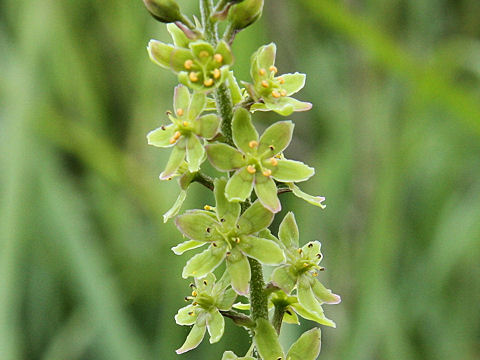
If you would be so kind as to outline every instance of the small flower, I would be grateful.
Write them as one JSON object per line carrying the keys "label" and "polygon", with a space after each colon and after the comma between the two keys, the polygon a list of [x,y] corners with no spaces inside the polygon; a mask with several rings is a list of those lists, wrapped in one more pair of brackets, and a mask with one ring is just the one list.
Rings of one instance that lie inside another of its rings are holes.
{"label": "small flower", "polygon": [[240,108],[235,112],[232,124],[233,140],[238,149],[225,144],[212,144],[206,146],[207,156],[214,167],[221,171],[236,171],[234,175],[229,179],[226,188],[226,196],[229,201],[245,201],[250,195],[253,188],[261,204],[274,213],[280,211],[281,205],[277,195],[277,188],[274,180],[281,182],[298,182],[308,180],[314,173],[314,169],[298,161],[284,159],[280,154],[289,144],[291,140],[294,126],[291,121],[280,121],[268,127],[260,138],[251,121],[251,117],[247,110]]}
{"label": "small flower", "polygon": [[288,294],[295,288],[297,289],[297,296],[299,304],[310,313],[318,315],[316,321],[322,324],[335,327],[335,323],[325,317],[321,306],[323,303],[332,304],[336,304],[340,302],[341,298],[324,287],[317,279],[318,273],[324,269],[318,265],[323,257],[320,251],[321,245],[318,241],[309,242],[304,246],[299,249],[299,237],[298,228],[293,213],[289,212],[285,217],[282,222],[279,229],[279,239],[285,251],[287,258],[286,264],[282,265],[275,269],[272,275],[272,282],[281,288]]}
{"label": "small flower", "polygon": [[192,210],[176,218],[176,226],[189,240],[171,249],[177,254],[208,244],[210,245],[207,249],[191,258],[184,267],[182,276],[185,278],[191,276],[200,278],[211,272],[225,260],[232,284],[233,289],[244,296],[248,293],[251,273],[247,257],[252,257],[264,264],[275,265],[281,264],[285,258],[282,250],[274,241],[257,236],[258,232],[268,227],[273,219],[273,214],[262,206],[258,201],[253,203],[244,213],[240,215],[241,207],[238,203],[229,202],[225,197],[226,179],[216,179],[214,192],[216,201],[216,207],[205,207],[210,210]]}
{"label": "small flower", "polygon": [[226,272],[217,284],[216,279],[214,274],[210,274],[202,279],[195,278],[195,284],[191,285],[192,291],[191,295],[185,298],[193,303],[180,309],[175,317],[177,324],[182,325],[193,325],[193,326],[185,342],[176,352],[180,354],[196,348],[202,340],[207,329],[210,335],[210,343],[215,343],[219,341],[224,332],[224,319],[219,310],[227,311],[231,309],[232,305],[236,298],[236,293],[229,287],[230,281],[227,274]]}
{"label": "small flower", "polygon": [[152,61],[162,67],[169,69],[178,74],[179,82],[199,92],[207,92],[213,90],[226,80],[230,66],[233,62],[233,56],[229,45],[224,41],[220,41],[215,49],[211,44],[203,40],[190,41],[183,33],[179,32],[172,27],[168,27],[176,44],[172,45],[155,40],[150,41],[147,48]]}
{"label": "small flower", "polygon": [[172,124],[166,126],[162,126],[148,133],[147,138],[149,144],[159,147],[173,147],[172,153],[164,171],[160,174],[160,179],[165,180],[172,177],[186,160],[189,172],[197,172],[205,159],[205,150],[203,144],[204,140],[213,138],[218,132],[220,124],[220,120],[218,116],[214,114],[209,114],[200,116],[205,107],[206,101],[206,97],[204,93],[194,93],[192,96],[185,86],[180,85],[175,88],[174,103],[174,114],[169,114],[168,116]]}
{"label": "small flower", "polygon": [[288,116],[295,111],[306,111],[311,109],[311,103],[298,101],[290,96],[296,93],[304,87],[306,75],[301,73],[287,74],[277,76],[278,70],[274,64],[276,55],[276,45],[273,43],[263,46],[252,56],[251,65],[251,76],[254,84],[247,84],[247,89],[251,96],[258,102],[252,105],[250,111],[274,111],[284,116]]}

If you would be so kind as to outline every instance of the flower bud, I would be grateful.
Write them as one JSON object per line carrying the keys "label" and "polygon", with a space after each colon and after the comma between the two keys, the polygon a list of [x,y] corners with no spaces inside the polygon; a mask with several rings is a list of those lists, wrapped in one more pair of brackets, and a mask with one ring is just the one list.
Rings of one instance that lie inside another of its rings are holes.
{"label": "flower bud", "polygon": [[228,18],[231,23],[232,28],[238,31],[243,29],[247,27],[256,21],[261,15],[263,10],[264,0],[245,0],[235,5],[230,9]]}
{"label": "flower bud", "polygon": [[176,21],[180,21],[182,17],[179,6],[175,0],[143,0],[144,3],[147,9],[154,18],[159,21],[165,23],[171,23]]}

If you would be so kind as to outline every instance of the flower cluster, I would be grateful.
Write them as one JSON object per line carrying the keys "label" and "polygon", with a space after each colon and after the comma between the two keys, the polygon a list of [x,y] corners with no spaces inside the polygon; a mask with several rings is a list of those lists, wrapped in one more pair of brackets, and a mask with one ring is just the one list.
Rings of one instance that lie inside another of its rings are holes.
{"label": "flower cluster", "polygon": [[[171,148],[170,157],[159,177],[162,181],[178,176],[181,195],[164,216],[164,222],[174,217],[176,227],[186,239],[171,249],[178,255],[203,247],[201,251],[189,258],[183,269],[182,278],[193,278],[190,295],[185,298],[190,304],[180,309],[174,319],[179,325],[193,326],[183,345],[177,351],[178,355],[191,350],[200,344],[208,331],[211,343],[219,342],[224,332],[226,316],[247,330],[253,337],[252,349],[264,360],[315,359],[320,351],[320,328],[314,328],[301,335],[285,354],[277,338],[283,322],[299,325],[299,316],[327,326],[336,325],[324,315],[322,305],[340,303],[340,297],[329,290],[319,281],[321,254],[319,241],[311,241],[301,247],[297,223],[292,212],[287,213],[280,225],[277,238],[269,229],[276,215],[282,208],[279,194],[289,192],[313,205],[323,208],[325,198],[304,193],[296,184],[310,179],[315,173],[314,169],[300,161],[287,159],[284,154],[293,137],[294,123],[289,120],[278,121],[267,127],[260,136],[251,116],[259,111],[272,111],[283,116],[311,109],[311,104],[291,97],[304,87],[306,75],[297,73],[279,75],[275,65],[276,44],[261,46],[251,57],[251,82],[238,81],[232,69],[234,59],[230,45],[238,32],[253,23],[262,13],[264,0],[219,0],[213,8],[213,1],[201,1],[202,19],[191,22],[183,13],[175,0],[144,0],[148,10],[159,21],[168,23],[167,28],[173,39],[173,44],[150,40],[147,51],[154,63],[177,74],[179,85],[175,88],[172,111],[166,112],[169,121],[147,134],[148,143],[159,148]],[[202,209],[188,210],[178,216],[192,182],[198,182],[213,190],[214,206],[207,205]],[[242,358],[227,350],[221,360],[255,359],[251,350]],[[263,266],[273,266],[269,284],[264,283]],[[217,24],[226,21],[225,33],[220,37]],[[246,297],[251,301],[234,304],[238,295]],[[208,174],[212,168],[222,172],[221,177]],[[270,322],[268,312],[273,309],[274,314]],[[222,274],[218,282],[215,273]]]}

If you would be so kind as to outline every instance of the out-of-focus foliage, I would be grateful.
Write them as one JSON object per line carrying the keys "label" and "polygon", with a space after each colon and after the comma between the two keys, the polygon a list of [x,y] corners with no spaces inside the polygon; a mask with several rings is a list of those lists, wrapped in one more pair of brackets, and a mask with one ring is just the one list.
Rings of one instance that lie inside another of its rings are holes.
{"label": "out-of-focus foliage", "polygon": [[[295,159],[295,152],[318,170],[304,189],[327,197],[327,210],[315,209],[289,193],[284,211],[295,208],[303,243],[315,239],[321,240],[327,269],[321,276],[325,285],[334,287],[344,300],[341,305],[326,309],[328,316],[337,320],[337,330],[324,329],[321,359],[472,360],[480,358],[480,266],[480,16],[480,3],[475,0],[440,1],[396,0],[386,1],[270,0],[265,3],[264,18],[239,36],[234,47],[237,72],[248,81],[249,56],[256,48],[273,40],[280,45],[276,63],[281,73],[296,69],[309,75],[302,98],[314,103],[313,111],[295,115],[297,137],[287,155]],[[145,46],[150,38],[169,40],[163,26],[152,20],[140,1],[0,0],[0,360],[87,360],[178,359],[173,350],[180,345],[189,329],[176,326],[173,317],[188,292],[188,283],[179,277],[185,258],[175,256],[169,249],[182,240],[171,223],[164,225],[161,217],[178,195],[176,183],[160,183],[157,178],[169,156],[146,145],[145,134],[164,120],[176,79],[149,62]],[[220,359],[225,348],[244,355],[248,342],[227,318],[225,336],[216,346],[201,346],[183,359]],[[212,202],[212,195],[199,185],[193,186],[189,208]],[[285,350],[304,329],[287,324],[282,331]],[[196,1],[180,1],[186,13],[196,12]],[[276,115],[264,115],[259,121],[267,127]]]}

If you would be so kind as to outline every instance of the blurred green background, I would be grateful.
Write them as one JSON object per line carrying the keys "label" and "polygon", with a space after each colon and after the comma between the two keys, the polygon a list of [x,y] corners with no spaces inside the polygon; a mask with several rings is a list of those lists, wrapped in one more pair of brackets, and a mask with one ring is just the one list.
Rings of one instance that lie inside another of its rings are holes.
{"label": "blurred green background", "polygon": [[[307,85],[298,98],[315,103],[312,112],[291,115],[296,124],[295,136],[287,155],[316,167],[317,175],[302,186],[303,190],[327,197],[327,210],[321,211],[285,193],[283,209],[296,211],[303,242],[321,239],[325,256],[323,282],[344,298],[340,305],[324,307],[328,316],[337,321],[337,329],[323,328],[322,360],[370,360],[375,359],[480,360],[480,2],[476,0],[267,0],[263,19],[239,35],[234,47],[237,75],[247,81],[249,55],[259,46],[274,40],[279,47],[277,64],[281,73],[297,71],[308,73]],[[227,331],[220,343],[210,346],[206,341],[196,350],[180,357],[174,354],[189,330],[174,324],[173,316],[188,293],[188,282],[180,277],[186,256],[176,257],[169,249],[182,239],[172,223],[162,224],[162,216],[179,193],[175,182],[161,183],[157,180],[169,153],[146,145],[145,133],[161,124],[170,105],[176,76],[150,63],[145,48],[149,38],[169,40],[164,26],[151,19],[140,0],[22,0],[0,0],[0,360],[88,360],[219,359],[226,348],[242,354],[249,348],[247,335],[227,321]],[[186,209],[213,202],[211,194],[199,185],[192,186]],[[285,347],[311,322],[302,326],[285,325],[283,340]],[[197,1],[179,0],[186,14],[197,13]],[[257,125],[264,128],[279,116],[257,115]]]}

